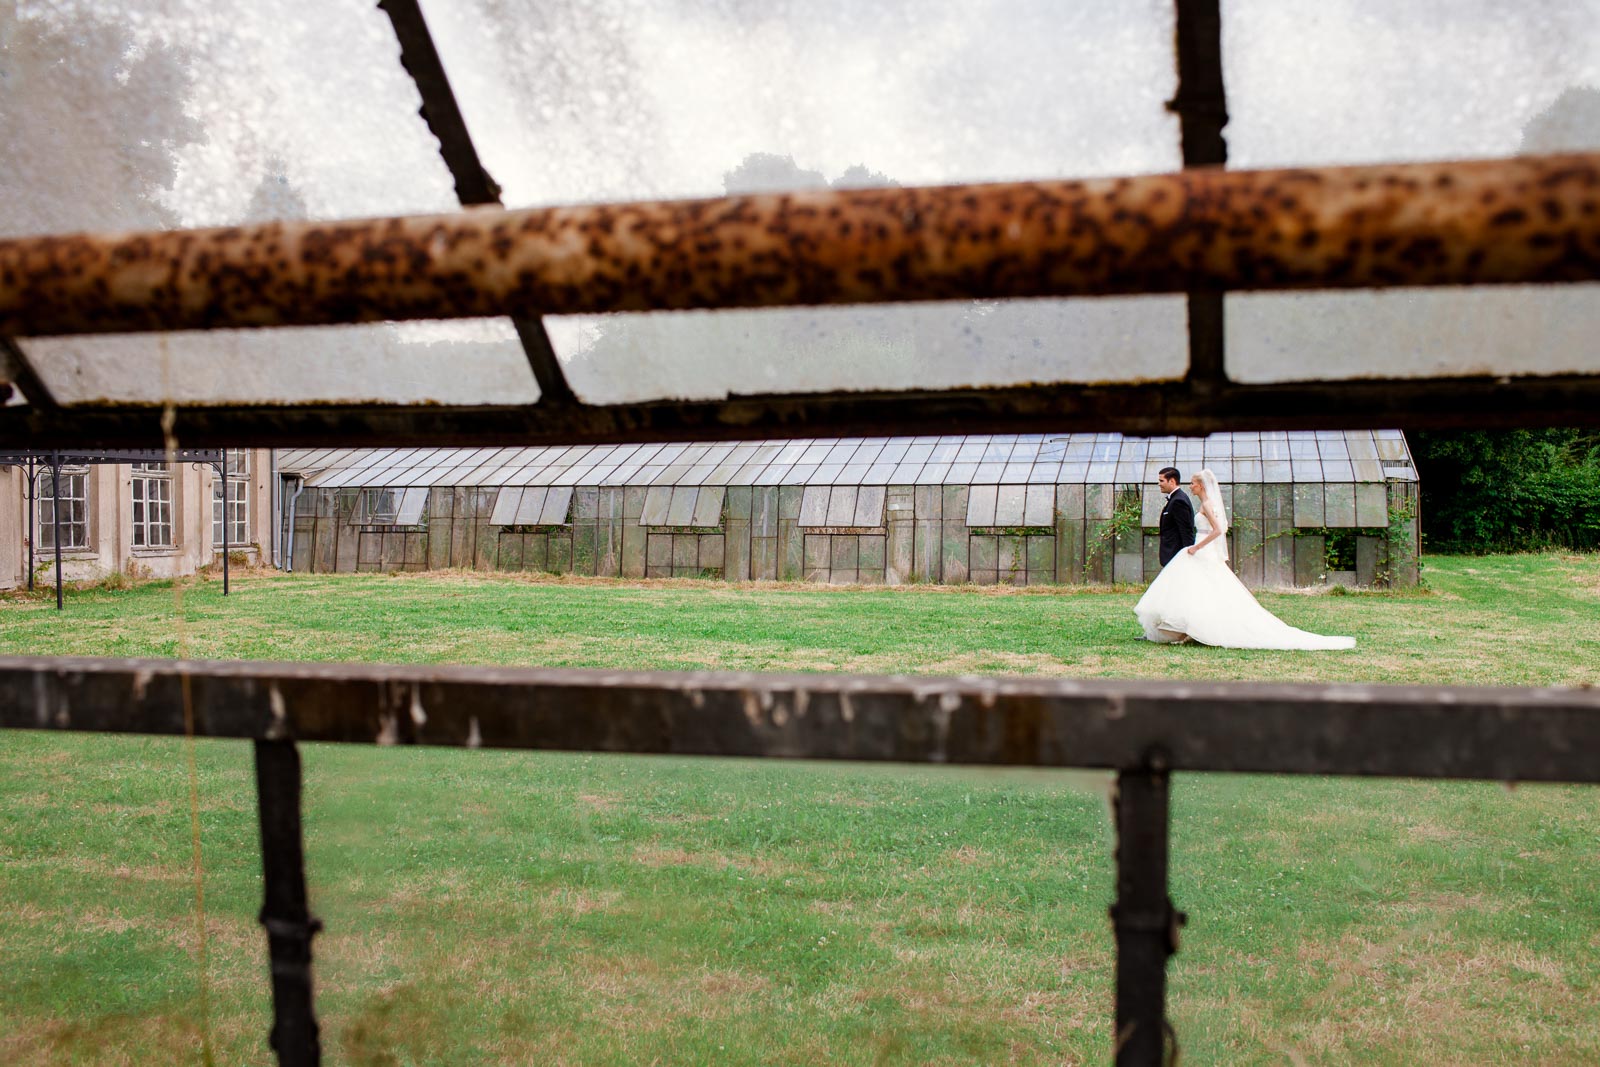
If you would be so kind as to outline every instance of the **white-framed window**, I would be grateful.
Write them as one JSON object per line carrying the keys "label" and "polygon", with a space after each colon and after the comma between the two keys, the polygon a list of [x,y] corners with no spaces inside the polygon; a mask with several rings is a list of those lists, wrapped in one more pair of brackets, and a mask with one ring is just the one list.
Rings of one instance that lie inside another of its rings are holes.
{"label": "white-framed window", "polygon": [[[228,475],[227,498],[228,523],[227,540],[230,545],[242,545],[249,540],[249,496],[250,482],[249,451],[244,449],[230,449],[226,451]],[[223,481],[214,477],[212,499],[212,543],[214,548],[220,548],[224,542],[223,515]]]}
{"label": "white-framed window", "polygon": [[134,547],[153,548],[171,547],[173,543],[173,475],[167,463],[137,463],[133,464],[132,493],[133,542]]}
{"label": "white-framed window", "polygon": [[[88,547],[88,469],[84,467],[62,467],[59,474],[60,526],[61,546],[63,550],[80,550]],[[35,544],[43,548],[54,549],[56,532],[56,493],[51,471],[46,469],[38,473],[35,492],[37,525],[38,529]]]}

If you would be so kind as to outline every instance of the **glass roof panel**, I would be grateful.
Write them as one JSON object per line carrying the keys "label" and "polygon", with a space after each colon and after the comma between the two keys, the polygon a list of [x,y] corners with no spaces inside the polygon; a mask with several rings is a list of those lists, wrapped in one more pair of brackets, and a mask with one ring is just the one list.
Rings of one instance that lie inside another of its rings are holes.
{"label": "glass roof panel", "polygon": [[[8,156],[0,172],[0,235],[224,225],[270,218],[335,218],[454,209],[453,184],[420,115],[418,91],[398,62],[398,47],[388,18],[367,0],[326,0],[311,8],[292,0],[57,0],[12,9],[5,36],[6,104],[0,116]],[[413,323],[274,330],[22,339],[45,384],[66,404],[93,402],[163,403],[362,401],[389,403],[532,402],[539,393],[514,332],[506,320],[470,320],[448,324]]]}
{"label": "glass roof panel", "polygon": [[[1241,0],[1223,5],[1223,52],[1228,99],[1229,166],[1241,168],[1490,157],[1600,148],[1600,54],[1590,45],[1600,34],[1600,7],[1593,3],[1532,2],[1510,7],[1490,0],[1420,0],[1391,4],[1264,0]],[[1585,284],[1301,294],[1237,294],[1226,297],[1227,372],[1243,382],[1451,375],[1590,373],[1600,372],[1600,349],[1588,342],[1600,332],[1600,286]]]}
{"label": "glass roof panel", "polygon": [[[594,201],[675,198],[803,188],[929,184],[1166,171],[1180,166],[1175,118],[1162,107],[1175,89],[1172,7],[1166,0],[1067,6],[1012,0],[981,6],[950,0],[869,4],[808,0],[775,6],[664,0],[515,5],[499,0],[431,0],[423,6],[479,152],[512,206]],[[1177,378],[1186,360],[1180,297],[552,318],[547,325],[576,392],[591,403],[797,391]]]}

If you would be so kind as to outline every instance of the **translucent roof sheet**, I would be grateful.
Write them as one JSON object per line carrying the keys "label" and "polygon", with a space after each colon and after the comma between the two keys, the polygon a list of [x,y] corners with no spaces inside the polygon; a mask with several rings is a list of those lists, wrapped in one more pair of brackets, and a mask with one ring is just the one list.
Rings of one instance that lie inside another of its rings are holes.
{"label": "translucent roof sheet", "polygon": [[[511,206],[768,191],[1148,173],[1180,166],[1176,118],[1163,106],[1176,89],[1172,0],[1095,4],[944,0],[800,0],[774,5],[647,0],[510,4],[500,0],[427,0],[422,5],[478,151]],[[1,111],[0,235],[220,225],[273,218],[330,219],[455,209],[457,199],[387,17],[367,0],[54,0],[6,7],[0,21],[7,104]],[[1600,4],[1381,3],[1240,0],[1222,6],[1230,167],[1516,154],[1600,146]],[[591,404],[821,391],[1179,380],[1187,367],[1184,299],[1162,296],[549,318],[545,324],[576,395]],[[63,403],[533,403],[539,392],[509,320],[21,340],[45,383]],[[1227,374],[1242,384],[1316,377],[1600,373],[1600,290],[1589,286],[1229,296]],[[604,454],[583,471],[544,455],[571,483],[756,484],[931,482],[950,479],[1017,485],[1083,476],[1122,479],[1143,460],[1119,454],[1008,455],[999,439],[981,455],[850,454],[808,456]],[[486,454],[404,475],[413,485],[505,480],[511,459]]]}
{"label": "translucent roof sheet", "polygon": [[[398,62],[398,47],[388,18],[368,0],[324,0],[313,7],[292,0],[56,0],[49,4],[9,5],[1,17],[6,103],[0,113],[7,162],[0,169],[0,236],[219,225],[276,218],[331,218],[451,210],[457,202],[436,142],[418,115],[418,91]],[[352,401],[464,403],[533,402],[539,393],[509,321],[471,320],[451,323],[22,340],[42,379],[63,403],[110,401],[161,403]]]}
{"label": "translucent roof sheet", "polygon": [[[510,486],[648,485],[662,508],[669,507],[674,487],[741,485],[869,486],[935,484],[1015,486],[1004,499],[1034,515],[1045,499],[1031,487],[1062,483],[1150,484],[1163,466],[1177,466],[1185,476],[1206,465],[1224,482],[1309,482],[1376,483],[1395,478],[1415,480],[1414,464],[1402,433],[1388,430],[1299,433],[1275,432],[1216,434],[1203,438],[1136,438],[1114,433],[949,438],[920,437],[878,441],[801,440],[629,446],[607,445],[499,450],[493,468],[470,462],[485,450],[356,450],[292,449],[278,452],[279,471],[303,476],[311,487]],[[938,457],[956,455],[997,455],[1004,452],[1006,461],[952,462]],[[892,450],[904,458],[896,463],[853,462],[856,455],[879,455]],[[852,462],[805,462],[805,456],[848,455]],[[832,497],[807,492],[808,506],[823,509]],[[646,462],[609,463],[620,453]],[[680,506],[694,511],[693,497],[685,495]],[[864,525],[829,521],[813,525]]]}
{"label": "translucent roof sheet", "polygon": [[[1600,4],[1529,3],[1512,9],[1492,1],[1380,3],[1237,0],[1223,5],[1223,54],[1228,105],[1229,168],[1450,159],[1600,149],[1600,52],[1591,46],[1600,35]],[[1227,371],[1240,382],[1444,375],[1595,373],[1600,370],[1600,349],[1589,341],[1600,332],[1600,285],[1291,294],[1237,294],[1226,297]]]}
{"label": "translucent roof sheet", "polygon": [[[1166,171],[1180,167],[1176,119],[1162,106],[1175,90],[1173,7],[1167,0],[1061,6],[1009,0],[976,7],[961,0],[906,0],[869,4],[808,0],[759,8],[675,0],[606,0],[596,5],[522,5],[434,0],[423,6],[479,152],[512,206],[607,200],[659,199],[832,186],[908,185]],[[1180,378],[1187,359],[1182,298],[1157,298],[680,313],[549,319],[547,325],[575,392],[594,403],[814,390],[931,387],[1040,381],[1112,381]]]}

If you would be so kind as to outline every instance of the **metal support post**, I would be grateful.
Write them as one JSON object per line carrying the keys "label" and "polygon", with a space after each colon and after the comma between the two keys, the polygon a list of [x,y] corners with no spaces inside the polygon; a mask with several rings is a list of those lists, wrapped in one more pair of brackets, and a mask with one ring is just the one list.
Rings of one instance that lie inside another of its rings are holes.
{"label": "metal support post", "polygon": [[61,542],[61,529],[60,458],[58,454],[53,454],[50,460],[52,475],[54,560],[56,604],[58,611],[63,610],[62,551]]}
{"label": "metal support post", "polygon": [[1110,910],[1117,947],[1115,1006],[1115,1063],[1120,1067],[1156,1067],[1177,1060],[1177,1040],[1165,1016],[1166,959],[1177,951],[1179,929],[1187,917],[1173,908],[1167,889],[1169,816],[1168,761],[1159,754],[1152,754],[1143,767],[1119,771],[1115,806],[1117,898]]}
{"label": "metal support post", "polygon": [[27,581],[27,588],[31,593],[35,588],[35,546],[37,535],[35,515],[38,464],[31,456],[27,463],[27,485],[26,489],[27,509],[27,523],[25,534],[28,552]]}
{"label": "metal support post", "polygon": [[268,934],[274,1014],[270,1043],[282,1067],[312,1067],[320,1063],[320,1045],[313,1005],[311,971],[311,941],[322,925],[309,913],[305,880],[301,816],[301,763],[293,741],[255,741],[255,756],[264,882],[264,903],[259,917]]}
{"label": "metal support post", "polygon": [[230,517],[229,513],[227,448],[223,448],[220,467],[222,503],[223,557],[224,596],[229,595],[230,584],[229,555],[230,547],[229,534]]}

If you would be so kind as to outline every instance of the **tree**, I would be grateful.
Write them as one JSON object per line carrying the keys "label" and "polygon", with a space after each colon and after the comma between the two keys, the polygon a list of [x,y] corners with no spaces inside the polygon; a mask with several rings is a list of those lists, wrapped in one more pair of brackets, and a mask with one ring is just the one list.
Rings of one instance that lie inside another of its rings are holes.
{"label": "tree", "polygon": [[10,3],[0,8],[0,70],[5,96],[0,112],[0,142],[6,146],[5,166],[0,167],[0,233],[27,234],[171,226],[177,221],[158,197],[174,183],[177,150],[202,138],[201,128],[184,110],[191,83],[188,56],[182,49],[158,40],[137,47],[127,27],[85,13],[66,18],[22,17]]}
{"label": "tree", "polygon": [[[1583,549],[1600,548],[1600,431],[1561,428],[1536,430],[1423,432],[1410,435],[1421,481],[1424,534],[1433,549],[1451,551],[1528,550],[1555,545]],[[1569,87],[1525,126],[1522,144],[1525,153],[1600,149],[1600,90],[1588,87]]]}

